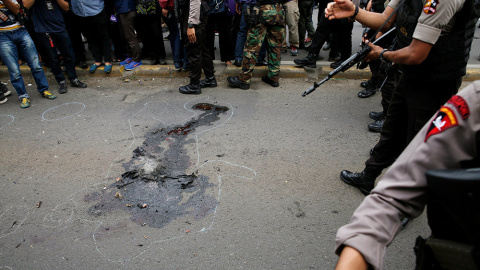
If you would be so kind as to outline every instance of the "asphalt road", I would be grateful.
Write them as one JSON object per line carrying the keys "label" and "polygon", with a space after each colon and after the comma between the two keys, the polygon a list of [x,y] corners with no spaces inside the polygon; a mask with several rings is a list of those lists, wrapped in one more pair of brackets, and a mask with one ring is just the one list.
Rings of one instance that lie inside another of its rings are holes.
{"label": "asphalt road", "polygon": [[[225,77],[219,77],[219,87],[205,90],[201,96],[190,96],[177,93],[178,86],[187,82],[187,78],[132,78],[127,82],[122,78],[90,78],[85,79],[89,87],[81,90],[72,89],[54,100],[41,99],[32,86],[28,87],[32,102],[31,108],[21,109],[14,98],[1,106],[0,121],[0,148],[2,152],[0,179],[0,269],[333,269],[337,258],[333,250],[336,230],[349,221],[352,213],[365,197],[359,191],[339,181],[339,173],[342,169],[361,170],[371,148],[378,139],[378,134],[367,131],[368,112],[380,109],[380,98],[378,94],[368,99],[357,99],[360,81],[333,79],[306,98],[300,96],[313,82],[307,79],[282,79],[280,88],[272,88],[254,77],[251,89],[246,91],[227,88]],[[423,214],[408,225],[387,250],[386,269],[412,269],[414,264],[413,246],[416,235],[428,236],[427,220]]]}

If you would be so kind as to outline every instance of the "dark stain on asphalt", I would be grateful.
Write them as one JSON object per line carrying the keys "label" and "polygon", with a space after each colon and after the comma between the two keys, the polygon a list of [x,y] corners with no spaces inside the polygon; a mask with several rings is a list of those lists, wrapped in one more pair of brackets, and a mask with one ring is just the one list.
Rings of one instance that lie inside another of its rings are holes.
{"label": "dark stain on asphalt", "polygon": [[142,226],[147,225],[154,228],[162,228],[175,219],[184,216],[190,216],[195,220],[201,220],[214,210],[218,202],[214,193],[208,191],[217,186],[212,184],[207,176],[185,173],[191,164],[185,145],[196,143],[195,138],[186,135],[193,134],[200,126],[213,126],[215,121],[220,119],[219,115],[225,113],[230,108],[208,103],[200,103],[193,106],[193,110],[202,112],[183,126],[157,128],[145,135],[145,140],[142,145],[134,150],[130,161],[123,163],[125,171],[116,181],[105,189],[88,194],[84,198],[85,203],[94,204],[88,209],[88,213],[93,216],[98,217],[105,215],[112,211],[121,210],[125,211],[131,215],[131,220]]}

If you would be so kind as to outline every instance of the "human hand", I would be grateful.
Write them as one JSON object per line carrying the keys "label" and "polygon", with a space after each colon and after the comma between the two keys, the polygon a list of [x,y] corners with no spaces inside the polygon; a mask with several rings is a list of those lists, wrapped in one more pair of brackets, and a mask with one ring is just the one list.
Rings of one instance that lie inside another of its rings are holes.
{"label": "human hand", "polygon": [[335,0],[335,1],[328,4],[324,12],[325,13],[325,17],[329,19],[329,20],[336,19],[347,18],[353,16],[355,12],[355,6],[352,1],[348,0]]}
{"label": "human hand", "polygon": [[383,49],[382,47],[375,45],[367,40],[366,39],[366,44],[370,47],[370,51],[366,57],[365,56],[365,61],[368,62],[376,60],[378,60],[381,52]]}
{"label": "human hand", "polygon": [[193,28],[187,28],[187,35],[188,39],[190,42],[191,43],[195,43],[196,41],[195,28],[191,27]]}

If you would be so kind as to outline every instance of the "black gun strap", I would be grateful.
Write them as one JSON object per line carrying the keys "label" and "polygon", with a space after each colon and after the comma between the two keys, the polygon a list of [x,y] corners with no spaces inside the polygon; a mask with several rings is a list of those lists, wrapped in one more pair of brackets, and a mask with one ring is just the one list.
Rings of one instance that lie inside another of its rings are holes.
{"label": "black gun strap", "polygon": [[376,37],[379,32],[393,16],[393,15],[397,13],[400,8],[405,4],[406,0],[402,0],[400,3],[389,16],[385,21],[376,31],[373,36],[373,40],[370,41],[373,42],[376,38]]}

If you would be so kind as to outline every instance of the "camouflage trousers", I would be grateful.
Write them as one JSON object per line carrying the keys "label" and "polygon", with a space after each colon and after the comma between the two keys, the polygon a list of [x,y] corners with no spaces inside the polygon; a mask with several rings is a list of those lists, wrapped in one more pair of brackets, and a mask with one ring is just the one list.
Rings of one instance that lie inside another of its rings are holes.
{"label": "camouflage trousers", "polygon": [[281,4],[268,4],[260,6],[261,14],[261,23],[256,25],[251,25],[248,31],[243,53],[243,57],[241,73],[239,77],[241,81],[249,84],[264,39],[266,39],[268,64],[268,77],[275,81],[279,80],[281,53],[281,48],[285,38],[285,13]]}

